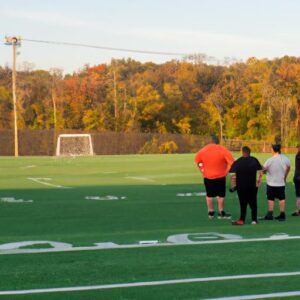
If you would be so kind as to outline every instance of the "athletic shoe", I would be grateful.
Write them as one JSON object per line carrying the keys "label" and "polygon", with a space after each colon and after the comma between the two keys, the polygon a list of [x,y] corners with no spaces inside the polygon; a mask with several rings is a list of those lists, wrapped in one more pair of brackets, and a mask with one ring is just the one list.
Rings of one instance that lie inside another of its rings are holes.
{"label": "athletic shoe", "polygon": [[274,218],[272,213],[268,212],[264,218],[261,219],[265,220],[273,220]]}
{"label": "athletic shoe", "polygon": [[215,214],[215,213],[213,210],[212,212],[208,212],[208,217],[209,219],[213,219]]}
{"label": "athletic shoe", "polygon": [[300,216],[300,209],[299,211],[295,211],[295,212],[290,215],[292,216]]}
{"label": "athletic shoe", "polygon": [[257,223],[257,221],[253,221],[252,220],[251,225],[256,225]]}
{"label": "athletic shoe", "polygon": [[233,220],[232,225],[244,225],[244,221],[240,219],[238,220],[234,221]]}
{"label": "athletic shoe", "polygon": [[281,221],[285,221],[286,220],[285,213],[280,213],[280,215],[276,217],[275,216],[275,220]]}
{"label": "athletic shoe", "polygon": [[218,213],[218,219],[231,219],[231,214],[227,213],[224,212],[226,211],[222,211]]}

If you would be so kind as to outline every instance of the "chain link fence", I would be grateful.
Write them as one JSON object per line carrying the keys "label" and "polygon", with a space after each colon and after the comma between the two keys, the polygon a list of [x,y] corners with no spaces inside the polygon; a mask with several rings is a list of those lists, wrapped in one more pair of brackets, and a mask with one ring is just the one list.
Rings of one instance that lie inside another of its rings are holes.
{"label": "chain link fence", "polygon": [[[56,149],[57,138],[59,134],[76,133],[76,134],[85,133],[91,133],[94,151],[96,155],[136,154],[165,153],[194,153],[211,141],[209,136],[170,134],[136,133],[104,132],[84,132],[76,130],[65,130],[59,131],[51,130],[33,130],[23,129],[18,131],[19,139],[19,154],[23,156],[51,156],[55,155]],[[223,144],[231,151],[240,151],[242,146],[248,145],[253,152],[261,153],[262,152],[271,152],[271,143],[262,141],[227,140]],[[0,156],[10,156],[14,155],[14,134],[13,130],[0,130]],[[296,152],[296,148],[283,148],[283,152]]]}

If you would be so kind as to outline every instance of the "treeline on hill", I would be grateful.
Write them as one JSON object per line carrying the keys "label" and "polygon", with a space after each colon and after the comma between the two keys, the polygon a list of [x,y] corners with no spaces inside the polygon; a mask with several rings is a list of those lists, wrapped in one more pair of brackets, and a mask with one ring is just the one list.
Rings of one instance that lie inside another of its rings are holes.
{"label": "treeline on hill", "polygon": [[[85,66],[81,71],[63,76],[61,69],[54,69],[50,71],[25,69],[17,73],[17,90],[19,117],[19,128],[40,129],[51,128],[105,131],[175,133],[205,135],[217,132],[228,138],[254,140],[272,140],[279,136],[284,145],[296,145],[299,135],[300,71],[300,58],[286,56],[274,60],[250,58],[244,63],[237,63],[227,66],[205,64],[202,60],[182,61],[173,60],[163,64],[143,63],[132,60],[112,60],[110,64],[103,64],[93,67]],[[13,127],[11,84],[11,69],[0,67],[0,129]]]}

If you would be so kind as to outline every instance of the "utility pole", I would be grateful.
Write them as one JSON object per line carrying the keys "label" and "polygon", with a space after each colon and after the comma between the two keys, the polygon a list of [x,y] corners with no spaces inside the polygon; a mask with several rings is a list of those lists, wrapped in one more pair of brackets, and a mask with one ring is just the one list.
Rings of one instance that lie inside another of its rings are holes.
{"label": "utility pole", "polygon": [[119,111],[118,105],[117,92],[117,88],[116,71],[116,65],[114,61],[112,62],[113,74],[113,90],[114,104],[114,108],[115,126],[115,131],[118,131],[118,127]]}
{"label": "utility pole", "polygon": [[7,37],[6,35],[5,40],[5,44],[7,45],[11,45],[13,50],[13,54],[12,75],[12,92],[13,100],[14,120],[14,153],[15,157],[19,157],[18,133],[18,127],[17,108],[16,87],[16,47],[21,45],[21,37]]}
{"label": "utility pole", "polygon": [[57,78],[59,75],[59,69],[56,69],[54,68],[50,70],[50,73],[52,77],[51,91],[51,95],[53,110],[53,115],[54,131],[56,131],[57,127],[57,114],[56,97],[56,86]]}

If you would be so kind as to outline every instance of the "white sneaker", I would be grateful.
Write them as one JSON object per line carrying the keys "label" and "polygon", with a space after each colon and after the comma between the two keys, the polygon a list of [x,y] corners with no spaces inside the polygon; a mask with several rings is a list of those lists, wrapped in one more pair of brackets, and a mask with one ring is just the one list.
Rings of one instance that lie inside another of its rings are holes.
{"label": "white sneaker", "polygon": [[252,221],[251,224],[252,225],[256,225],[258,223],[256,221]]}

